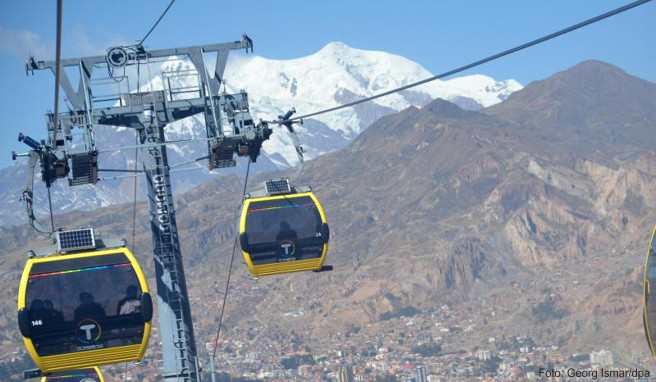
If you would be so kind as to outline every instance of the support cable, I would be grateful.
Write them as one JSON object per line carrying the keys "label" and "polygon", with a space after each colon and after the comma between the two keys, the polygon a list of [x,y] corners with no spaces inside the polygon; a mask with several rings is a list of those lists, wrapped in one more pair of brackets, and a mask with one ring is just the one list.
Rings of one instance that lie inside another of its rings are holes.
{"label": "support cable", "polygon": [[[220,335],[225,308],[228,294],[230,281],[231,277],[236,250],[238,239],[238,235],[235,235],[235,239],[233,244],[233,248],[226,285],[224,295],[221,311],[219,319],[218,328],[214,344],[212,355],[212,361],[215,357]],[[246,192],[247,187],[251,161],[249,157],[247,168],[241,200],[243,204],[243,202]]]}
{"label": "support cable", "polygon": [[304,169],[304,152],[299,140],[298,136],[295,131],[291,131],[292,142],[293,142],[298,159],[298,163],[296,171],[293,178],[289,181],[292,183],[296,182],[300,177]]}
{"label": "support cable", "polygon": [[[98,178],[99,181],[119,180],[124,179],[139,177],[143,170],[138,170],[137,172],[131,175],[118,176]],[[175,173],[189,171],[194,171],[205,170],[205,168],[201,167],[174,168],[174,166],[169,166],[170,170],[169,173]],[[119,172],[128,172],[133,173],[133,170],[122,170]]]}
{"label": "support cable", "polygon": [[52,201],[50,187],[47,187],[48,200],[49,206],[50,217],[51,227],[51,235],[54,234],[55,230],[54,221],[53,210],[52,205]]}
{"label": "support cable", "polygon": [[138,44],[138,45],[142,45],[145,40],[146,40],[166,14],[171,7],[175,1],[176,0],[172,0],[164,11],[152,27],[148,32],[142,39]]}
{"label": "support cable", "polygon": [[132,173],[139,173],[139,174],[144,172],[143,170],[133,169],[135,170],[129,169],[98,169],[98,172],[113,172]]}
{"label": "support cable", "polygon": [[[54,116],[53,127],[53,138],[52,145],[56,151],[57,149],[57,132],[59,128],[59,119],[58,115],[59,103],[59,90],[61,66],[61,38],[63,6],[63,0],[58,0],[57,4],[56,39],[56,53],[55,76]],[[51,227],[51,235],[55,232],[55,228],[51,194],[50,188],[51,184],[47,182],[47,189]],[[49,149],[46,149],[46,155],[50,155]]]}
{"label": "support cable", "polygon": [[159,147],[163,145],[178,145],[178,144],[182,145],[200,141],[203,142],[212,140],[207,138],[194,138],[192,139],[183,139],[167,141],[162,143],[157,144],[153,144],[145,143],[134,146],[130,145],[131,146],[125,146],[108,149],[97,150],[99,154],[109,153],[113,153],[117,151],[124,150],[128,150],[137,147],[142,148]]}
{"label": "support cable", "polygon": [[30,226],[39,233],[51,237],[53,233],[48,231],[38,223],[35,215],[33,206],[34,200],[34,171],[39,159],[39,152],[35,151],[30,151],[28,154],[28,158],[27,181],[20,200],[25,202],[26,212]]}
{"label": "support cable", "polygon": [[294,121],[342,109],[353,106],[405,90],[461,72],[481,65],[552,39],[597,22],[610,17],[644,4],[652,0],[639,0],[634,2],[571,26],[537,39],[493,55],[477,61],[429,78],[378,94],[342,105],[300,116],[292,118],[289,121]]}
{"label": "support cable", "polygon": [[53,144],[56,151],[57,147],[57,134],[59,126],[59,119],[58,115],[59,103],[59,90],[61,65],[61,38],[63,6],[63,0],[58,0],[57,4],[56,49],[55,79],[55,88],[54,111],[54,115]]}
{"label": "support cable", "polygon": [[[136,227],[137,205],[137,190],[138,178],[134,176],[133,200],[133,211],[132,234],[132,251],[135,247],[136,235]],[[138,172],[138,153],[139,149],[135,147],[134,168],[134,172]],[[139,142],[139,135],[136,131],[135,138],[136,144],[140,143]]]}
{"label": "support cable", "polygon": [[[197,170],[202,170],[205,168],[199,166],[184,168],[178,168],[186,165],[195,163],[209,158],[209,156],[204,156],[198,158],[174,164],[168,166],[171,172],[175,172]],[[131,175],[119,177],[105,178],[101,178],[98,180],[107,180],[122,179],[126,178],[140,176],[138,175],[144,173],[144,170],[140,170],[135,168],[136,169],[98,169],[98,172],[110,172],[131,173],[138,174],[136,175]]]}

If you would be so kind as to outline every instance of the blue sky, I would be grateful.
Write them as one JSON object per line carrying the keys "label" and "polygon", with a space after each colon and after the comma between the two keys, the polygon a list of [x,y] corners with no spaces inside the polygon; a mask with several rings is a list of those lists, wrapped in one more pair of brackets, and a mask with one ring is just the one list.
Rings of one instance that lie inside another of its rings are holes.
{"label": "blue sky", "polygon": [[[404,56],[420,64],[435,75],[545,35],[630,2],[612,0],[479,0],[457,1],[413,0],[343,1],[237,1],[177,0],[159,25],[144,43],[147,50],[234,41],[246,32],[254,41],[255,54],[272,59],[291,59],[313,54],[329,42],[340,41],[359,49],[380,50]],[[38,139],[45,138],[45,111],[54,109],[54,76],[48,71],[37,72],[32,76],[25,76],[24,64],[30,52],[39,60],[53,60],[55,50],[56,0],[0,1],[0,79],[5,88],[0,93],[0,168],[11,164],[10,151],[24,151],[27,147],[16,140],[19,131]],[[480,73],[501,80],[513,78],[525,85],[588,59],[602,60],[620,67],[629,73],[656,82],[656,49],[653,38],[656,34],[656,2],[651,2],[632,10],[516,54],[471,70],[461,75]],[[100,1],[64,0],[62,58],[104,54],[108,47],[134,43],[142,39],[171,0],[125,1]]]}

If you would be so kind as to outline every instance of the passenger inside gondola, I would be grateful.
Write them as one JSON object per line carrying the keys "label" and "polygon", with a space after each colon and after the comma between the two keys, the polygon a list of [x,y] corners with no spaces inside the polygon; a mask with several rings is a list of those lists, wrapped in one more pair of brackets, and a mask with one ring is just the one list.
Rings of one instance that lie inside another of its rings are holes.
{"label": "passenger inside gondola", "polygon": [[291,228],[288,222],[284,221],[280,221],[280,229],[276,236],[277,241],[278,240],[289,239],[297,239],[298,235],[296,231],[292,229]]}
{"label": "passenger inside gondola", "polygon": [[49,323],[55,324],[64,323],[64,317],[62,312],[58,310],[54,309],[54,305],[51,299],[47,299],[43,301],[45,312],[44,316],[45,316]]}
{"label": "passenger inside gondola", "polygon": [[118,301],[117,308],[117,315],[123,315],[141,312],[141,301],[138,296],[138,290],[135,285],[131,285],[127,287],[126,293],[126,297]]}
{"label": "passenger inside gondola", "polygon": [[42,319],[45,314],[45,307],[43,301],[39,299],[36,299],[31,302],[30,306],[30,310],[31,314],[34,319]]}
{"label": "passenger inside gondola", "polygon": [[74,321],[78,322],[79,321],[86,318],[93,318],[98,319],[106,317],[106,313],[102,306],[94,301],[94,298],[92,294],[87,292],[83,292],[79,294],[80,305],[74,310]]}

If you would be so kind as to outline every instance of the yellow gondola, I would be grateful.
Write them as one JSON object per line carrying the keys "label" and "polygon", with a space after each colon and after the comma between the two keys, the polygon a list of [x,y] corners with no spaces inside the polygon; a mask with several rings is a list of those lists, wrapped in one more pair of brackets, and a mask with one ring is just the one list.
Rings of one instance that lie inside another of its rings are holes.
{"label": "yellow gondola", "polygon": [[55,372],[42,377],[41,382],[104,382],[105,380],[103,377],[101,372],[97,366],[92,368],[78,369],[66,371]]}
{"label": "yellow gondola", "polygon": [[653,355],[656,357],[656,353],[652,336],[651,331],[656,328],[656,293],[653,293],[652,286],[656,286],[656,248],[654,248],[654,237],[656,234],[656,228],[655,226],[649,245],[644,275],[644,305],[643,320],[645,333],[649,347]]}
{"label": "yellow gondola", "polygon": [[267,187],[267,196],[248,198],[244,201],[240,221],[239,241],[245,261],[251,274],[256,277],[302,271],[318,271],[329,270],[333,268],[324,264],[328,250],[329,230],[325,215],[321,205],[313,192],[296,192],[284,180],[278,181],[286,184],[282,192],[272,194],[270,184]]}
{"label": "yellow gondola", "polygon": [[96,249],[95,244],[79,246],[80,236],[84,242],[94,235],[86,230],[68,231],[65,236],[57,232],[58,243],[72,243],[65,248],[68,253],[44,257],[35,257],[28,260],[20,282],[18,300],[18,320],[19,328],[28,351],[37,366],[44,373],[92,367],[99,365],[141,360],[148,345],[153,311],[152,302],[143,272],[130,250],[124,246]]}

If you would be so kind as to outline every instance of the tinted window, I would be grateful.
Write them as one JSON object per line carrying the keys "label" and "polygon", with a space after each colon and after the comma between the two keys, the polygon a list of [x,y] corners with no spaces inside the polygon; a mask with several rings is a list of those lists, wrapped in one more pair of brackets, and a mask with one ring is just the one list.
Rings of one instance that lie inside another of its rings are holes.
{"label": "tinted window", "polygon": [[656,263],[651,262],[654,263],[650,265],[648,269],[647,276],[650,279],[656,279]]}
{"label": "tinted window", "polygon": [[51,374],[47,376],[45,380],[49,382],[99,382],[100,380],[97,373],[96,373],[95,369],[84,369],[80,370],[76,370],[57,372]]}
{"label": "tinted window", "polygon": [[322,218],[311,196],[304,196],[262,201],[254,201],[249,204],[246,220],[246,229],[251,259],[255,265],[277,262],[316,258],[321,257],[324,244],[321,237]]}
{"label": "tinted window", "polygon": [[[655,256],[652,248],[648,257],[647,272],[647,276],[650,288],[651,289],[649,294],[646,293],[645,307],[646,313],[646,323],[648,326],[648,331],[646,334],[652,343],[656,340],[653,336],[656,332],[656,282],[655,271],[656,267]],[[645,327],[646,331],[647,327]]]}
{"label": "tinted window", "polygon": [[[42,270],[47,267],[34,267],[29,277],[26,294],[26,307],[30,310],[32,339],[38,354],[42,356],[69,353],[87,350],[137,344],[141,343],[144,327],[140,312],[140,302],[141,290],[136,273],[126,256],[114,256],[115,262],[108,264],[106,255],[86,259],[83,263],[76,259],[52,262],[50,268],[58,270],[52,272],[38,273],[34,272],[34,268]],[[89,259],[95,259],[98,265],[91,264]]]}

